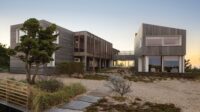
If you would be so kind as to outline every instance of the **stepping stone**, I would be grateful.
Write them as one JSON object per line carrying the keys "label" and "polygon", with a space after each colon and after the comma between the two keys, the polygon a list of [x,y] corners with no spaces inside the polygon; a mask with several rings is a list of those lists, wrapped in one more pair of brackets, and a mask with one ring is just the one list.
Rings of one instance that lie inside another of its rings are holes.
{"label": "stepping stone", "polygon": [[89,95],[99,97],[104,97],[108,95],[106,93],[91,91],[93,92],[86,93]]}
{"label": "stepping stone", "polygon": [[71,102],[60,107],[60,108],[67,109],[78,110],[82,110],[91,105],[92,104],[87,102],[81,101],[71,101]]}
{"label": "stepping stone", "polygon": [[76,99],[77,100],[91,103],[95,103],[100,99],[103,97],[100,97],[88,95],[86,96],[81,96]]}
{"label": "stepping stone", "polygon": [[52,109],[51,109],[45,112],[84,112],[82,111],[74,110],[66,109],[54,108]]}

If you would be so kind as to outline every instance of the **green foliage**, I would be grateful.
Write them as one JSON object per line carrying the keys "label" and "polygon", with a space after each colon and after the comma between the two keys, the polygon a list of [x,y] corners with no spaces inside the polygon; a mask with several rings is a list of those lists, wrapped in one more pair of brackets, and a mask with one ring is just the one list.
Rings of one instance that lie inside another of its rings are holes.
{"label": "green foliage", "polygon": [[55,106],[64,102],[67,102],[72,98],[76,96],[85,92],[86,92],[86,90],[84,86],[79,83],[76,83],[66,86],[59,90],[55,92],[52,92],[52,93],[44,91],[40,91],[35,93],[36,94],[34,98],[33,99],[33,104],[32,102],[33,108],[33,110],[36,112],[40,112],[53,106]]}
{"label": "green foliage", "polygon": [[55,92],[63,88],[63,84],[64,86],[63,82],[59,81],[55,79],[49,79],[47,80],[43,80],[39,81],[36,83],[36,87],[39,88],[43,91],[50,92]]}
{"label": "green foliage", "polygon": [[108,78],[108,76],[104,75],[84,75],[83,77],[84,79],[97,80],[107,80]]}
{"label": "green foliage", "polygon": [[200,76],[200,72],[198,72],[198,68],[196,72],[184,73],[139,73],[129,76],[124,76],[124,78],[130,81],[139,82],[151,83],[157,81],[165,80],[170,79],[174,79],[178,80],[180,79],[191,80],[196,81],[194,80],[199,80]]}
{"label": "green foliage", "polygon": [[192,74],[193,73],[196,73],[200,75],[200,68],[195,67],[191,69]]}
{"label": "green foliage", "polygon": [[4,71],[4,70],[9,68],[9,55],[7,53],[7,49],[5,45],[1,44],[0,45],[0,71]]}
{"label": "green foliage", "polygon": [[[57,38],[58,34],[55,34],[56,30],[56,25],[54,24],[52,24],[44,29],[44,28],[41,27],[39,22],[38,20],[34,18],[31,18],[24,22],[24,23],[21,29],[25,34],[26,35],[21,36],[20,39],[21,42],[16,44],[18,45],[13,49],[9,49],[9,55],[14,56],[18,58],[25,63],[25,67],[27,76],[27,82],[31,84],[34,84],[35,82],[35,78],[38,73],[39,66],[42,65],[46,64],[53,60],[52,58],[52,54],[57,50],[59,49],[58,45],[55,43],[54,42]],[[31,68],[32,70],[33,65],[36,65],[34,71],[35,69],[34,73],[31,73]],[[32,79],[31,77],[32,75]]]}
{"label": "green foliage", "polygon": [[57,65],[56,66],[56,70],[58,73],[59,74],[67,74],[71,76],[71,74],[77,73],[82,74],[83,74],[84,70],[84,66],[83,63],[73,62],[64,62],[62,63],[61,63]]}
{"label": "green foliage", "polygon": [[192,68],[192,66],[190,60],[191,59],[187,59],[187,61],[185,58],[184,62],[185,66],[184,64],[185,70],[185,72],[190,72]]}
{"label": "green foliage", "polygon": [[15,81],[17,80],[13,77],[7,78],[10,80]]}

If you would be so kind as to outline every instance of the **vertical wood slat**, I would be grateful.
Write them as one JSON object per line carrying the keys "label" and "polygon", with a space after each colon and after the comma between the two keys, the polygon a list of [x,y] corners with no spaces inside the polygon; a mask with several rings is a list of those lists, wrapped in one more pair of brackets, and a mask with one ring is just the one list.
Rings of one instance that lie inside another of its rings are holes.
{"label": "vertical wood slat", "polygon": [[0,80],[0,100],[7,101],[5,102],[13,104],[19,106],[20,106],[24,108],[28,109],[28,104],[29,94],[28,85],[23,83],[7,79],[5,80]]}

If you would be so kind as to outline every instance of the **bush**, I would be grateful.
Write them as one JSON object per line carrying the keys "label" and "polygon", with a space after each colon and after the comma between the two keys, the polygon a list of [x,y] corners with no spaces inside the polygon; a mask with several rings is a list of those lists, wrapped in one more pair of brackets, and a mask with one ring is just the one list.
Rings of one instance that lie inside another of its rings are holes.
{"label": "bush", "polygon": [[114,92],[118,93],[120,96],[123,96],[128,93],[131,92],[131,83],[127,80],[119,76],[113,76],[115,75],[109,77],[107,86]]}
{"label": "bush", "polygon": [[59,74],[67,74],[71,76],[71,74],[77,73],[82,74],[83,74],[84,70],[84,68],[83,63],[73,62],[65,62],[58,64],[56,67],[56,72]]}
{"label": "bush", "polygon": [[32,106],[33,104],[33,110],[36,112],[40,112],[53,106],[55,106],[64,102],[68,102],[70,99],[71,98],[75,97],[75,96],[83,93],[87,91],[86,90],[84,86],[79,83],[76,83],[66,86],[59,90],[55,92],[50,93],[45,91],[40,91],[36,90],[36,92],[34,96]]}
{"label": "bush", "polygon": [[39,81],[36,83],[36,87],[44,91],[49,92],[53,92],[57,91],[62,88],[63,88],[63,85],[65,85],[61,82],[55,79],[49,79],[47,80],[43,80]]}
{"label": "bush", "polygon": [[84,75],[83,77],[84,79],[97,80],[107,80],[108,78],[108,76],[102,75]]}

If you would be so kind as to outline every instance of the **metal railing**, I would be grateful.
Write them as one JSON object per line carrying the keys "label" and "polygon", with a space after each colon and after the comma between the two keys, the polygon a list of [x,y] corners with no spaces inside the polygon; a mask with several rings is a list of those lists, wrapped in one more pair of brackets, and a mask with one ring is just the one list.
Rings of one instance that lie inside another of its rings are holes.
{"label": "metal railing", "polygon": [[19,106],[26,109],[27,111],[28,107],[29,91],[28,86],[27,84],[20,82],[8,79],[4,79],[6,80],[0,80],[0,100],[6,102],[7,104],[11,104],[14,105]]}
{"label": "metal railing", "polygon": [[133,55],[134,53],[134,51],[120,51],[118,55]]}

